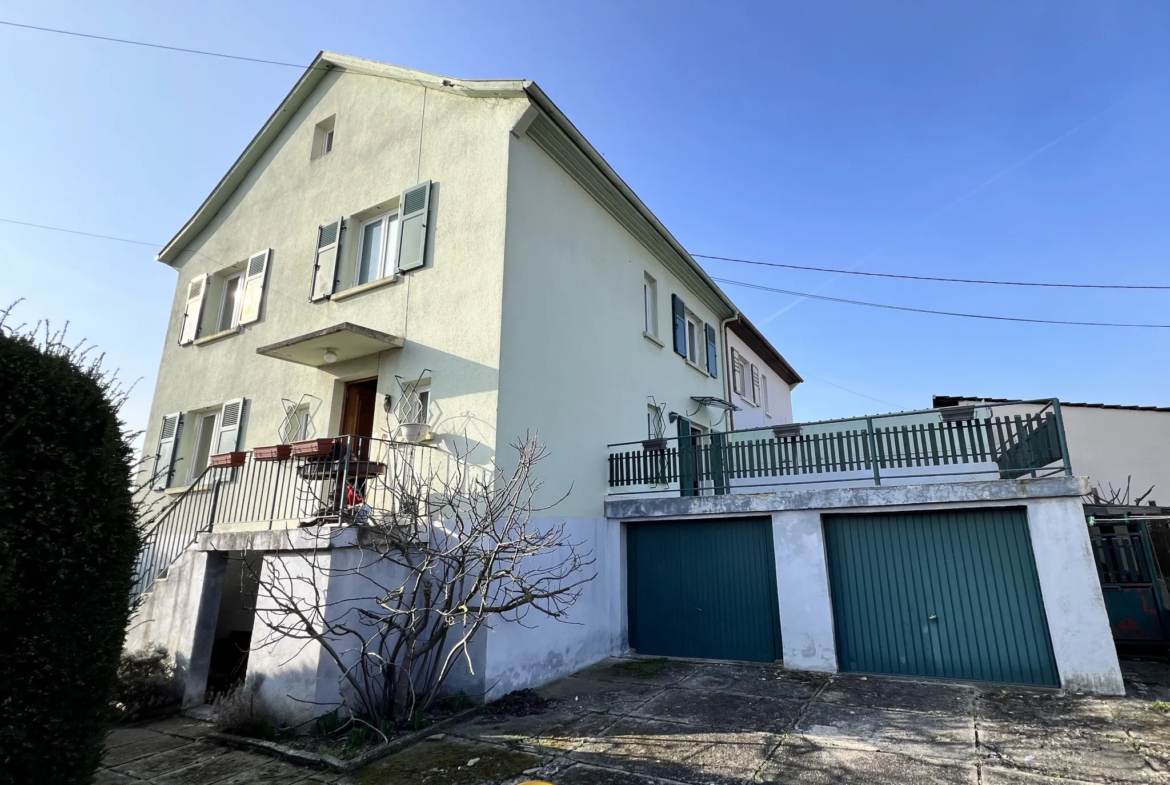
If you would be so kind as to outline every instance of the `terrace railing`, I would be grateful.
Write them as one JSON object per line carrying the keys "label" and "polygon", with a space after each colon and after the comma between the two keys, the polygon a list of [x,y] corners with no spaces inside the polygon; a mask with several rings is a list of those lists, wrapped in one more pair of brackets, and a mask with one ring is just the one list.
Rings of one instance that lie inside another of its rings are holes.
{"label": "terrace railing", "polygon": [[1009,479],[1071,473],[1058,400],[1044,400],[914,411],[859,418],[781,425],[765,428],[614,444],[609,445],[608,472],[609,494],[711,495],[762,490],[774,486],[828,484],[844,486],[902,484],[946,477],[961,479]]}
{"label": "terrace railing", "polygon": [[141,596],[203,533],[215,531],[280,529],[325,525],[361,523],[373,512],[398,512],[430,491],[489,479],[487,470],[437,447],[356,436],[343,436],[275,448],[266,448],[235,454],[234,465],[214,465],[221,456],[164,509],[148,533],[139,558],[135,596]]}

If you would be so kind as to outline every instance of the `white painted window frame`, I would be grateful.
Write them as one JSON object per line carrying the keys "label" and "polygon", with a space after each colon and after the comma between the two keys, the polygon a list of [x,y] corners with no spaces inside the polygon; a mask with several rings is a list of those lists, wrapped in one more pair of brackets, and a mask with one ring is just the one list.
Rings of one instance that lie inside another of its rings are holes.
{"label": "white painted window frame", "polygon": [[657,280],[647,272],[644,272],[643,286],[644,324],[644,329],[647,334],[655,338],[659,337]]}
{"label": "white painted window frame", "polygon": [[685,311],[687,346],[687,361],[692,365],[705,371],[704,364],[699,362],[700,358],[705,355],[706,345],[706,336],[703,321],[696,315],[688,309]]}
{"label": "white painted window frame", "polygon": [[[369,219],[361,223],[358,233],[358,242],[354,268],[354,287],[379,280],[394,272],[397,261],[396,240],[392,242],[390,236],[390,220],[399,218],[399,212],[394,210]],[[368,281],[360,282],[362,253],[364,248],[366,227],[376,223],[382,223],[380,246],[378,250],[376,275]],[[390,259],[391,249],[395,249],[393,252],[394,258],[392,265]]]}
{"label": "white painted window frame", "polygon": [[204,445],[204,439],[203,424],[207,418],[212,418],[211,441],[206,444],[207,452],[207,462],[210,463],[212,445],[218,436],[219,428],[219,420],[222,413],[222,406],[217,409],[196,414],[195,417],[192,450],[190,456],[187,485],[194,483],[197,477],[196,466],[196,459]]}
{"label": "white painted window frame", "polygon": [[[216,320],[216,333],[234,329],[238,326],[240,310],[243,297],[243,285],[246,271],[242,271],[223,277]],[[228,286],[234,279],[238,282],[229,325],[222,328]]]}
{"label": "white painted window frame", "polygon": [[321,148],[318,154],[322,157],[332,152],[335,132],[334,126],[327,129],[322,129]]}

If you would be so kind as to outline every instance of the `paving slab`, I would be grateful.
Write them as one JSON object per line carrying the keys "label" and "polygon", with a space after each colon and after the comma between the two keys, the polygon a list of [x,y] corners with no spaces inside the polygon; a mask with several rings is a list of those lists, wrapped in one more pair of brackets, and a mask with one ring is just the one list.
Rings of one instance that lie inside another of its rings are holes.
{"label": "paving slab", "polygon": [[749,781],[783,739],[774,733],[714,730],[630,716],[621,719],[602,733],[601,737],[588,741],[570,753],[570,757],[579,762],[632,773],[684,782],[719,783],[738,783]]}
{"label": "paving slab", "polygon": [[227,750],[214,745],[182,739],[184,746],[154,754],[134,760],[113,768],[119,772],[141,780],[149,780],[225,754]]}
{"label": "paving slab", "polygon": [[498,744],[531,743],[544,732],[577,716],[580,713],[561,708],[520,717],[481,714],[446,730],[446,734]]}
{"label": "paving slab", "polygon": [[175,716],[152,722],[148,725],[151,731],[195,739],[202,738],[215,731],[214,725],[197,719],[181,716]]}
{"label": "paving slab", "polygon": [[127,785],[140,782],[125,775],[109,769],[101,769],[96,772],[91,785]]}
{"label": "paving slab", "polygon": [[877,751],[826,747],[798,737],[787,738],[758,774],[757,783],[798,783],[810,785],[835,785],[839,783],[862,785],[878,783],[893,785],[919,785],[923,783],[945,783],[949,785],[975,785],[979,773],[973,764],[925,760],[904,755]]}
{"label": "paving slab", "polygon": [[897,753],[925,759],[936,759],[960,762],[976,761],[975,726],[972,717],[920,713],[816,703],[811,706],[797,725],[796,732],[817,746]]}
{"label": "paving slab", "polygon": [[660,781],[623,771],[601,768],[584,764],[575,764],[569,767],[559,770],[554,773],[537,775],[549,777],[559,785],[657,785]]}
{"label": "paving slab", "polygon": [[981,785],[1073,785],[1092,781],[1078,779],[1051,777],[1043,775],[990,765],[982,765],[981,770]]}
{"label": "paving slab", "polygon": [[828,679],[828,675],[812,674],[806,675],[774,665],[744,665],[714,663],[701,665],[691,674],[678,683],[677,687],[702,691],[723,692],[745,696],[805,700],[810,699],[824,683]]}
{"label": "paving slab", "polygon": [[309,777],[319,772],[312,769],[296,766],[285,761],[270,758],[259,767],[251,768],[236,773],[216,782],[215,785],[286,785],[303,782]]}
{"label": "paving slab", "polygon": [[446,740],[439,742],[425,742],[414,745],[401,752],[365,767],[351,778],[362,785],[475,785],[514,780],[526,770],[540,766],[543,761],[537,756],[496,746],[458,740]]}
{"label": "paving slab", "polygon": [[793,726],[804,704],[800,701],[765,698],[754,698],[728,693],[707,693],[675,689],[664,692],[633,712],[631,716],[683,723],[705,728],[720,728],[726,730],[782,732]]}
{"label": "paving slab", "polygon": [[609,658],[572,675],[577,678],[604,681],[659,685],[663,686],[677,684],[701,666],[699,663],[661,658],[656,659],[628,658]]}
{"label": "paving slab", "polygon": [[861,676],[838,676],[831,681],[819,695],[817,701],[859,707],[930,713],[971,715],[976,692],[971,686],[923,682],[889,678],[873,678]]}
{"label": "paving slab", "polygon": [[153,785],[212,785],[232,775],[247,772],[261,767],[271,762],[272,758],[241,751],[232,751],[222,754],[201,758],[193,764],[173,772],[152,779]]}
{"label": "paving slab", "polygon": [[537,694],[562,706],[575,709],[623,714],[628,713],[641,706],[664,689],[663,685],[647,681],[611,681],[571,676],[559,680],[536,690]]}
{"label": "paving slab", "polygon": [[105,748],[108,750],[136,742],[147,741],[154,738],[157,734],[151,729],[143,727],[120,727],[108,732],[105,741]]}
{"label": "paving slab", "polygon": [[1092,728],[1070,729],[1057,723],[1041,728],[1019,725],[979,722],[980,751],[988,754],[988,764],[1052,777],[1100,782],[1129,783],[1166,782],[1147,762],[1141,751],[1140,743],[1133,739],[1095,732]]}
{"label": "paving slab", "polygon": [[191,744],[191,740],[156,733],[151,733],[138,740],[108,749],[102,761],[102,765],[109,768],[115,768],[135,760]]}
{"label": "paving slab", "polygon": [[1048,728],[1061,726],[1082,729],[1094,728],[1121,737],[1125,732],[1116,721],[1107,702],[1101,699],[1068,695],[1047,691],[1042,692],[1016,689],[983,691],[976,698],[976,717],[981,721],[1030,728]]}
{"label": "paving slab", "polygon": [[1104,708],[1109,712],[1115,723],[1127,732],[1130,736],[1138,739],[1144,744],[1166,748],[1170,748],[1170,715],[1161,709],[1166,705],[1145,700],[1123,699],[1107,699],[1101,701]]}
{"label": "paving slab", "polygon": [[576,750],[584,744],[602,737],[604,733],[622,718],[616,715],[588,712],[545,730],[533,744],[541,750],[554,754]]}

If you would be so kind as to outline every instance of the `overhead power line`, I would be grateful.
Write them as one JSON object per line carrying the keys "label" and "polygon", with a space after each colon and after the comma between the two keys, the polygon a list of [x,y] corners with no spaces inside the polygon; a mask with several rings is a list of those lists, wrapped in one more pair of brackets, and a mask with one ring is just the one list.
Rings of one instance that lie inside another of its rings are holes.
{"label": "overhead power line", "polygon": [[839,274],[898,279],[938,282],[1008,286],[1088,289],[1125,290],[1170,290],[1170,285],[1120,285],[1006,281],[922,276],[807,266],[692,253],[692,257],[768,267]]}
{"label": "overhead power line", "polygon": [[963,313],[918,308],[845,299],[781,289],[728,279],[712,278],[716,282],[737,286],[782,294],[831,302],[907,312],[987,320],[1041,324],[1121,328],[1143,328],[1170,329],[1170,324],[1119,323],[1055,320]]}

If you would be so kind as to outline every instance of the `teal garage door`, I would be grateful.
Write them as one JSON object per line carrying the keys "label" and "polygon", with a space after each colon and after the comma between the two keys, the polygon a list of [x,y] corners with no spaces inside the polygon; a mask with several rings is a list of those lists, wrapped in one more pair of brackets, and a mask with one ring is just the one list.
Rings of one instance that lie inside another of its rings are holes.
{"label": "teal garage door", "polygon": [[848,671],[1049,686],[1059,686],[1024,509],[1000,508],[984,510],[825,516],[825,531],[840,670]]}
{"label": "teal garage door", "polygon": [[779,617],[771,523],[769,519],[735,519],[727,520],[653,522],[630,524],[627,530],[629,636],[631,645],[639,654],[774,662],[781,657]]}

